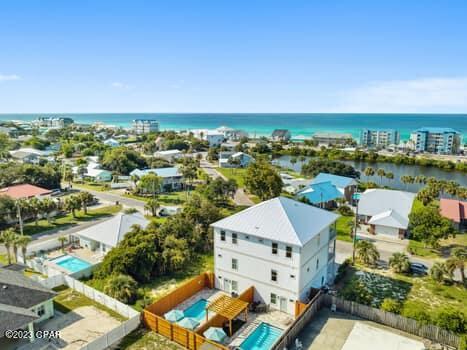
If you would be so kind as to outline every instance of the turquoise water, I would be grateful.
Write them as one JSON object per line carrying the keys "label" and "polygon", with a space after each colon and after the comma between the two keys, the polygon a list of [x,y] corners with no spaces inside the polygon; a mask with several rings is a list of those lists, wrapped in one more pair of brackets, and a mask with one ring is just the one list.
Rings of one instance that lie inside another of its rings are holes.
{"label": "turquoise water", "polygon": [[402,139],[408,139],[411,131],[424,126],[439,127],[453,127],[464,134],[464,140],[467,140],[467,114],[321,114],[317,113],[299,114],[255,114],[251,113],[233,114],[217,114],[199,113],[185,114],[157,113],[151,114],[133,113],[121,114],[117,113],[93,114],[62,113],[64,114],[0,114],[0,121],[11,120],[32,120],[40,116],[69,116],[79,123],[93,123],[98,121],[113,125],[128,127],[133,119],[142,118],[153,118],[158,120],[162,130],[181,130],[201,128],[214,128],[224,125],[245,130],[252,136],[270,135],[275,128],[288,128],[294,136],[302,135],[309,136],[316,132],[347,132],[358,138],[362,128],[395,128],[400,131]]}
{"label": "turquoise water", "polygon": [[201,323],[205,322],[206,314],[206,308],[208,304],[208,301],[204,299],[201,299],[186,309],[184,311],[184,316],[187,318],[192,318],[196,320]]}
{"label": "turquoise water", "polygon": [[73,273],[84,269],[90,266],[91,266],[91,264],[85,261],[75,257],[67,255],[65,255],[65,256],[54,259],[52,261],[59,266]]}
{"label": "turquoise water", "polygon": [[240,350],[270,350],[276,341],[280,336],[283,332],[281,330],[268,324],[263,322],[245,339],[240,346]]}

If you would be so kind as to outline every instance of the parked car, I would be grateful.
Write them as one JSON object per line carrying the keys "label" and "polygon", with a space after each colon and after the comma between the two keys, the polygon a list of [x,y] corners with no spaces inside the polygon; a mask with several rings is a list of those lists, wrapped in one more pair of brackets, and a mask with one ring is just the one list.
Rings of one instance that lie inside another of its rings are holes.
{"label": "parked car", "polygon": [[411,263],[410,264],[410,269],[413,274],[425,275],[427,274],[429,269],[428,268],[427,266],[421,263],[413,262]]}

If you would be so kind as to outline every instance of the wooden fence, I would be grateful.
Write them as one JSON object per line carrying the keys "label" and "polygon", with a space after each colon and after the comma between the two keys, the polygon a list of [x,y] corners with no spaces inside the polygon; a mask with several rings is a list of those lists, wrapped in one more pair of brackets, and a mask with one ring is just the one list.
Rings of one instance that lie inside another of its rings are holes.
{"label": "wooden fence", "polygon": [[325,304],[329,306],[333,304],[336,305],[336,310],[356,316],[406,332],[441,344],[450,346],[455,348],[459,348],[460,339],[457,335],[451,332],[434,325],[425,325],[420,323],[415,320],[368,306],[360,304],[337,297],[329,295],[324,295]]}
{"label": "wooden fence", "polygon": [[205,288],[214,288],[214,277],[213,273],[206,272],[186,282],[176,289],[160,299],[154,303],[145,308],[146,310],[157,315],[161,316],[172,309],[177,305],[194,295],[200,291]]}

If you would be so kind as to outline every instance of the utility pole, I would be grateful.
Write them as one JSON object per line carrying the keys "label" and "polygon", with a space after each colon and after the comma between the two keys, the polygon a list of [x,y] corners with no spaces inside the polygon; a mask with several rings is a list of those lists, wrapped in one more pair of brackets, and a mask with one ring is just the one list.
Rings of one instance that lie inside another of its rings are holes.
{"label": "utility pole", "polygon": [[23,222],[21,214],[21,208],[18,200],[17,202],[16,200],[17,214],[19,222],[20,230],[21,235],[23,235]]}
{"label": "utility pole", "polygon": [[353,245],[352,260],[352,264],[355,264],[355,251],[357,239],[358,216],[358,206],[360,198],[360,193],[355,193],[352,195],[352,199],[356,202],[356,209],[354,226],[353,239]]}

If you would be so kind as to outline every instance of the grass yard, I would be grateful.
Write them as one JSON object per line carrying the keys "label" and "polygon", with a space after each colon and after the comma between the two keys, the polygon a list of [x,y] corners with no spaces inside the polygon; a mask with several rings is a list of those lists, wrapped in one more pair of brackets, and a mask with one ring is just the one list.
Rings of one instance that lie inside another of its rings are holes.
{"label": "grass yard", "polygon": [[467,289],[459,285],[443,285],[432,280],[429,276],[423,277],[416,277],[407,275],[397,274],[389,270],[374,270],[359,266],[355,270],[351,269],[348,275],[340,284],[342,288],[339,293],[344,292],[346,287],[352,279],[359,278],[367,288],[373,298],[372,306],[379,307],[384,298],[390,298],[398,300],[402,303],[401,314],[407,317],[415,318],[421,313],[426,313],[433,319],[436,314],[441,310],[445,308],[457,309],[467,315]]}
{"label": "grass yard", "polygon": [[184,349],[184,348],[166,338],[161,336],[156,333],[151,331],[144,328],[139,328],[123,338],[119,345],[118,344],[118,349],[125,350],[160,350],[164,349],[171,350],[180,350]]}
{"label": "grass yard", "polygon": [[352,238],[350,235],[352,227],[351,226],[354,220],[354,216],[341,216],[337,219],[336,223],[337,239],[339,240],[348,242],[352,242]]}
{"label": "grass yard", "polygon": [[439,248],[435,248],[425,247],[424,243],[418,241],[410,240],[407,249],[409,253],[419,256],[427,258],[446,258],[450,256],[450,251],[454,248],[459,247],[463,247],[467,246],[467,233],[457,234],[455,238],[451,238],[445,239],[439,241]]}
{"label": "grass yard", "polygon": [[25,235],[31,235],[55,229],[62,228],[75,225],[81,222],[89,221],[94,220],[108,216],[113,215],[117,213],[122,209],[122,205],[112,205],[110,206],[102,207],[95,209],[88,209],[88,213],[86,215],[81,211],[76,211],[76,218],[73,218],[72,214],[70,213],[59,217],[55,217],[53,221],[49,223],[46,219],[39,220],[37,226],[34,221],[26,223],[23,229]]}
{"label": "grass yard", "polygon": [[85,190],[89,190],[102,192],[109,191],[110,189],[109,185],[104,183],[99,183],[83,182],[81,183],[73,182],[73,188]]}
{"label": "grass yard", "polygon": [[[150,299],[152,303],[176,288],[189,279],[198,275],[206,271],[213,271],[214,260],[212,255],[202,255],[192,261],[193,263],[180,271],[167,276],[162,276],[149,283],[139,286],[140,296],[136,303],[132,307],[139,311],[141,311],[144,307],[145,299],[143,298]],[[96,289],[102,291],[106,282],[105,280],[97,279],[91,279],[83,282]]]}
{"label": "grass yard", "polygon": [[244,186],[244,176],[247,170],[248,169],[242,168],[216,168],[217,171],[226,177],[226,178],[235,180],[238,186],[239,187],[243,188]]}
{"label": "grass yard", "polygon": [[[181,205],[186,202],[187,199],[189,195],[188,195],[186,191],[180,191],[176,192],[171,192],[159,194],[157,195],[157,199],[161,205]],[[135,199],[147,202],[151,197],[147,196],[142,196],[134,194],[125,194],[122,196]]]}
{"label": "grass yard", "polygon": [[122,316],[114,311],[96,302],[82,294],[70,288],[63,286],[54,289],[58,294],[54,299],[54,307],[58,310],[63,313],[67,313],[77,308],[84,306],[93,306],[107,313],[111,316],[120,321],[124,321],[127,319]]}

